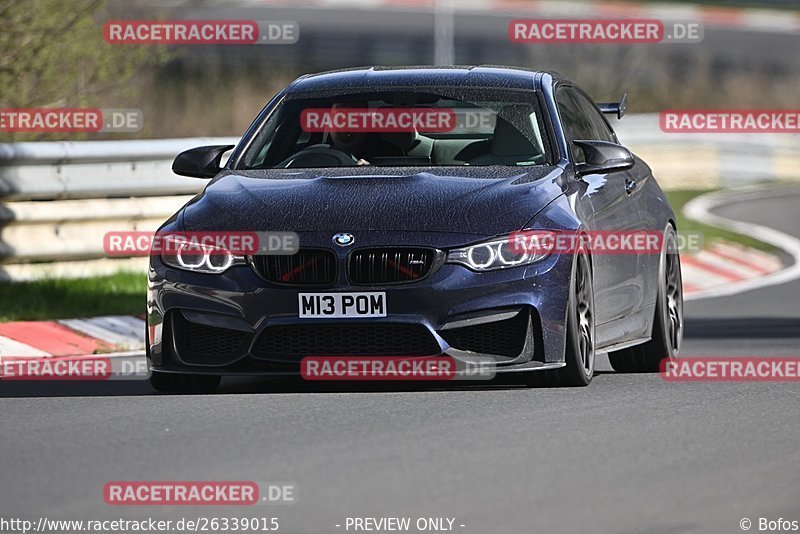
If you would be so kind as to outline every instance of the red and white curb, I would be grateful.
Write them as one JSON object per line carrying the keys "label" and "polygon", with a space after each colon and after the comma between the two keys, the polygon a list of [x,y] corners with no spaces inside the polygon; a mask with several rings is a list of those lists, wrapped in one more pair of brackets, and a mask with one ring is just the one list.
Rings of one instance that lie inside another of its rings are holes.
{"label": "red and white curb", "polygon": [[29,321],[4,323],[0,324],[0,357],[57,357],[101,354],[105,355],[144,350],[145,320],[131,316],[109,316],[84,319],[71,319],[55,321]]}
{"label": "red and white curb", "polygon": [[681,264],[684,286],[684,293],[686,300],[692,300],[720,289],[725,289],[737,284],[758,279],[779,271],[784,267],[783,262],[776,255],[737,244],[721,241],[711,243],[706,249],[697,253],[689,254],[681,254]]}

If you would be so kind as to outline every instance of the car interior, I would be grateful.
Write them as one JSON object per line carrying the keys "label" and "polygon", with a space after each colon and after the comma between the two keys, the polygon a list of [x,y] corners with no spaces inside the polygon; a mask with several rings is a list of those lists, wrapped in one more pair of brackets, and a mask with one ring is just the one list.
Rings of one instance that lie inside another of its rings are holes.
{"label": "car interior", "polygon": [[[270,117],[243,161],[246,169],[335,167],[365,165],[388,167],[417,166],[526,166],[547,164],[548,155],[537,105],[532,102],[471,102],[432,95],[415,95],[415,102],[409,104],[406,92],[401,100],[398,95],[360,95],[335,98],[291,100],[284,102]],[[305,131],[300,118],[304,109],[331,109],[356,108],[363,110],[452,110],[455,116],[455,127],[448,131],[422,132],[415,128],[399,131]]]}

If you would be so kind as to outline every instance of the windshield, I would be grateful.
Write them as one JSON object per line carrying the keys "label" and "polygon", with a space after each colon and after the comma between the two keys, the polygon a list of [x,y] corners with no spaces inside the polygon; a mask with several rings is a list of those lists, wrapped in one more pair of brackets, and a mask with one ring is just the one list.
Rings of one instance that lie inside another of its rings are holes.
{"label": "windshield", "polygon": [[286,98],[275,108],[255,136],[239,164],[239,169],[294,168],[355,166],[525,166],[546,164],[551,160],[536,95],[533,91],[511,91],[450,89],[433,92],[396,91],[390,92],[362,92],[323,96],[294,95]]}

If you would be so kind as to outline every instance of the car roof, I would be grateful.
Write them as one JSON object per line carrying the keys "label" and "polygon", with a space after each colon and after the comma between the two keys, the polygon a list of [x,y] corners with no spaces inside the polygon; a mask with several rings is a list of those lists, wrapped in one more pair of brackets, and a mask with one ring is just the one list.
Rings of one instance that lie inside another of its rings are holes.
{"label": "car roof", "polygon": [[367,67],[330,71],[317,74],[311,74],[300,77],[287,88],[288,93],[352,89],[382,89],[424,87],[463,87],[536,90],[542,74],[547,74],[554,78],[564,79],[556,73],[515,67],[489,66],[448,66],[444,67],[426,66],[409,66],[407,67]]}

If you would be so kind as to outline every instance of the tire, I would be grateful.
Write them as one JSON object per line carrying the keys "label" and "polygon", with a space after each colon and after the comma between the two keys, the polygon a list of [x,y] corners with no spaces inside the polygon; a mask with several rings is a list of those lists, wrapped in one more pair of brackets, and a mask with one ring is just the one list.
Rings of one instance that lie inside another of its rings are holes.
{"label": "tire", "polygon": [[593,279],[590,258],[582,245],[577,252],[571,282],[566,321],[565,358],[566,367],[551,371],[536,371],[529,373],[528,384],[533,386],[556,387],[586,386],[590,384],[594,375],[595,359],[595,336]]}
{"label": "tire", "polygon": [[677,243],[677,234],[670,224],[664,234],[664,251],[662,252],[658,275],[659,279],[651,339],[646,343],[608,354],[611,365],[616,372],[631,373],[653,373],[659,371],[662,360],[667,359],[674,361],[677,357],[683,337],[683,296],[680,258]]}
{"label": "tire", "polygon": [[166,373],[152,370],[149,379],[150,385],[159,392],[172,393],[210,393],[216,391],[221,382],[221,377],[216,375],[204,375],[182,374]]}

